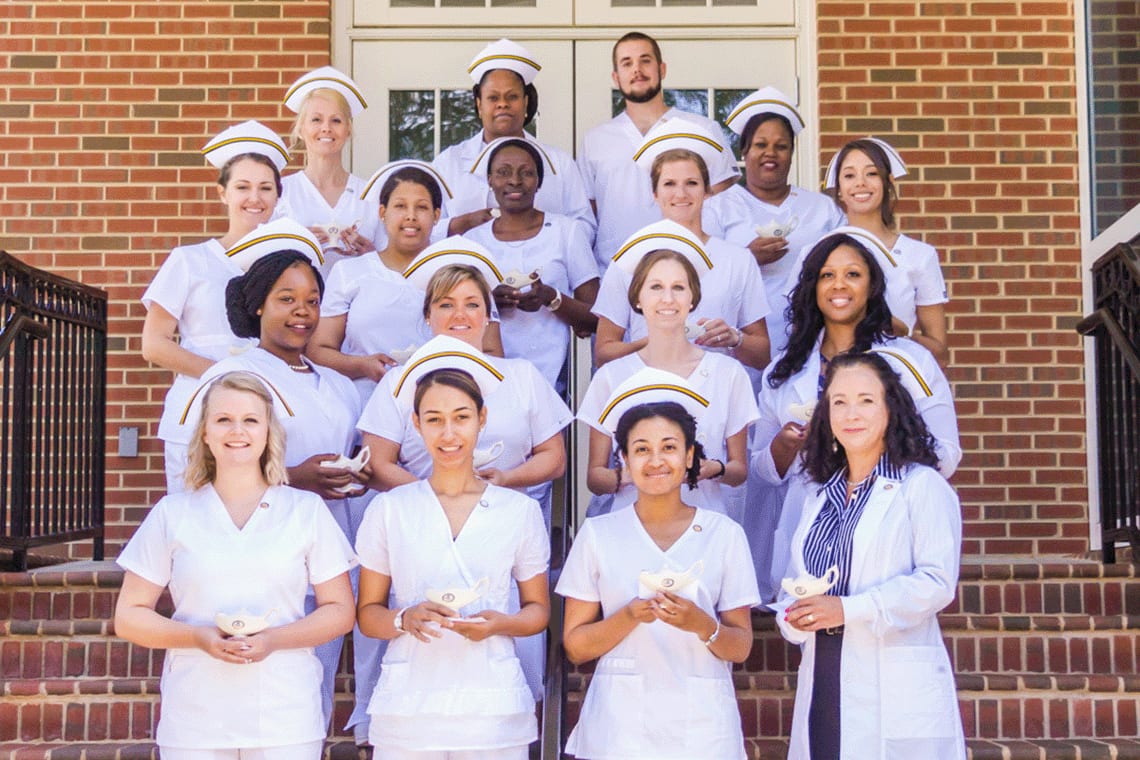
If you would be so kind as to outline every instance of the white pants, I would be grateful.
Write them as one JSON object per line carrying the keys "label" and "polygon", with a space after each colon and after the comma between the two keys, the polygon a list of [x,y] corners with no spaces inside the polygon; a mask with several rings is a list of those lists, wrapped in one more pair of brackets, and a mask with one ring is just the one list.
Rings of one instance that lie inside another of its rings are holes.
{"label": "white pants", "polygon": [[176,748],[160,746],[161,760],[319,760],[323,752],[324,740],[292,745],[256,748],[230,749],[194,749]]}
{"label": "white pants", "polygon": [[529,760],[529,745],[523,745],[516,747],[480,750],[428,751],[415,751],[396,748],[381,745],[374,747],[373,755],[375,760]]}
{"label": "white pants", "polygon": [[167,488],[167,494],[184,493],[187,489],[184,477],[188,462],[188,446],[186,445],[168,442],[164,442],[164,465]]}

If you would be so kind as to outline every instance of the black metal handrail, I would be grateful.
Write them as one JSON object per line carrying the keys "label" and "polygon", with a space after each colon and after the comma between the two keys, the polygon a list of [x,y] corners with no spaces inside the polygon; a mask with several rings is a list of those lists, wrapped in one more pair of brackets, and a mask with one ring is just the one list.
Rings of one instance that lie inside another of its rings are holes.
{"label": "black metal handrail", "polygon": [[103,558],[107,310],[107,293],[35,268],[0,250],[0,411],[0,548],[11,549],[17,569],[26,569],[28,548],[89,538],[94,539],[93,558]]}
{"label": "black metal handrail", "polygon": [[1092,266],[1095,311],[1083,319],[1075,329],[1084,336],[1096,336],[1095,346],[1097,443],[1101,529],[1104,561],[1110,564],[1116,560],[1116,542],[1129,542],[1133,562],[1140,562],[1140,260],[1139,235],[1129,242],[1118,244]]}

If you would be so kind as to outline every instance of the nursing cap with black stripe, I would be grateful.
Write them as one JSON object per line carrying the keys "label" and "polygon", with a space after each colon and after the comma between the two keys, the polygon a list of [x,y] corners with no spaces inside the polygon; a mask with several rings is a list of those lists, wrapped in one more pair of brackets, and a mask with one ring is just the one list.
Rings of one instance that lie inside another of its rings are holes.
{"label": "nursing cap with black stripe", "polygon": [[417,381],[430,372],[442,369],[453,369],[465,371],[474,378],[485,398],[501,384],[504,376],[485,355],[458,339],[442,335],[433,338],[416,350],[400,370],[400,374],[392,392],[397,401],[407,408],[412,408]]}
{"label": "nursing cap with black stripe", "polygon": [[367,104],[358,85],[348,76],[334,67],[326,66],[309,72],[298,78],[289,88],[283,101],[286,107],[295,113],[299,113],[306,98],[313,90],[328,89],[338,92],[346,99],[353,118],[367,108]]}
{"label": "nursing cap with black stripe", "polygon": [[285,167],[289,159],[289,152],[281,138],[269,128],[254,119],[229,127],[218,134],[203,146],[201,152],[214,167],[221,168],[233,157],[251,153],[263,155],[271,160],[279,172]]}
{"label": "nursing cap with black stripe", "polygon": [[616,432],[618,423],[625,412],[639,405],[658,402],[674,402],[679,404],[697,421],[698,427],[710,403],[709,399],[702,395],[683,377],[661,369],[645,367],[632,375],[616,387],[608,399],[597,421],[613,436]]}

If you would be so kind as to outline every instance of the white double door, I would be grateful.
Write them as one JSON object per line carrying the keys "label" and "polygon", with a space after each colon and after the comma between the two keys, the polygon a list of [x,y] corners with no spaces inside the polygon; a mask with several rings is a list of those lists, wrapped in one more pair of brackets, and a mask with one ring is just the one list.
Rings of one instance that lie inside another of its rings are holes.
{"label": "white double door", "polygon": [[[437,40],[357,40],[351,43],[351,72],[367,96],[370,107],[357,118],[352,161],[354,173],[365,177],[389,160],[404,158],[431,159],[438,151],[475,133],[478,128],[467,65],[490,38]],[[665,81],[667,100],[686,110],[701,112],[721,122],[741,95],[770,84],[797,98],[797,43],[794,37],[749,39],[661,39],[661,44],[668,69]],[[534,82],[539,94],[539,111],[533,131],[540,140],[575,154],[585,132],[611,118],[615,112],[611,57],[612,40],[534,39],[514,38],[534,55],[543,68]],[[810,168],[803,163],[797,168],[804,172]]]}

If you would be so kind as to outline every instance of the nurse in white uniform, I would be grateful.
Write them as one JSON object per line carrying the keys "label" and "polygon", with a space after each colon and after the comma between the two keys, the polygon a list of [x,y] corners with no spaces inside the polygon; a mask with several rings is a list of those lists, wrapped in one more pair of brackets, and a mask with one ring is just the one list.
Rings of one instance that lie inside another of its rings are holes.
{"label": "nurse in white uniform", "polygon": [[[766,366],[770,357],[765,319],[769,309],[759,269],[747,250],[706,234],[701,221],[702,206],[708,195],[709,181],[707,161],[701,154],[713,151],[715,143],[709,138],[697,139],[697,135],[671,134],[664,139],[647,139],[637,160],[649,164],[654,196],[666,219],[635,232],[612,257],[613,262],[619,261],[629,248],[650,234],[678,240],[689,246],[695,245],[699,256],[709,259],[711,271],[703,277],[706,296],[692,316],[695,325],[703,329],[694,331],[694,341],[703,347],[731,353],[743,363],[757,370]],[[594,309],[599,318],[596,352],[599,365],[633,352],[644,346],[646,331],[644,319],[632,311],[628,298],[629,274],[621,267],[610,266],[603,277]]]}
{"label": "nurse in white uniform", "polygon": [[142,334],[142,354],[148,362],[175,373],[174,382],[165,399],[157,434],[164,444],[167,493],[184,491],[183,473],[186,465],[186,445],[177,441],[178,419],[202,373],[213,363],[249,346],[249,342],[234,336],[225,317],[224,290],[229,280],[242,272],[224,253],[259,224],[269,221],[281,192],[280,171],[288,162],[288,151],[280,138],[267,127],[252,120],[223,130],[202,149],[208,161],[220,170],[217,193],[227,209],[229,222],[226,233],[220,238],[173,249],[141,298],[147,312]]}
{"label": "nurse in white uniform", "polygon": [[596,331],[597,318],[589,311],[597,294],[599,278],[588,239],[583,229],[570,218],[535,208],[535,197],[552,169],[530,142],[517,138],[499,138],[492,144],[476,168],[486,176],[501,212],[499,217],[467,232],[465,237],[488,248],[507,280],[493,291],[502,320],[501,325],[505,357],[530,359],[550,384],[561,392],[566,387],[561,375],[573,334],[584,337]]}
{"label": "nurse in white uniform", "polygon": [[555,590],[566,599],[563,641],[568,659],[577,664],[598,660],[577,722],[565,750],[576,758],[638,760],[745,759],[745,750],[730,666],[747,658],[753,642],[750,609],[759,599],[745,537],[740,526],[725,516],[687,505],[682,485],[696,483],[700,452],[695,420],[678,401],[643,402],[654,397],[652,391],[628,399],[617,419],[616,438],[638,493],[634,507],[587,519],[576,537]]}
{"label": "nurse in white uniform", "polygon": [[562,214],[580,223],[589,240],[594,240],[595,221],[577,166],[568,152],[535,139],[523,129],[533,120],[538,108],[538,94],[533,82],[541,67],[525,47],[506,39],[501,39],[488,45],[473,58],[468,70],[473,82],[474,103],[483,128],[472,137],[442,151],[433,162],[454,192],[455,199],[445,204],[443,221],[434,235],[436,239],[465,232],[492,219],[492,205],[485,174],[476,173],[475,167],[491,141],[500,137],[516,137],[528,140],[542,153],[551,166],[550,174],[536,197],[536,205],[545,211]]}
{"label": "nurse in white uniform", "polygon": [[915,341],[892,337],[884,274],[862,237],[833,232],[812,247],[792,297],[793,329],[787,350],[766,370],[758,400],[761,415],[753,434],[753,469],[749,482],[746,530],[751,541],[762,593],[766,601],[773,598],[786,571],[790,537],[799,521],[805,498],[798,460],[809,419],[821,392],[823,376],[830,361],[846,352],[878,351],[900,376],[935,439],[939,471],[948,479],[954,472],[962,456],[951,388],[933,356]]}
{"label": "nurse in white uniform", "polygon": [[420,312],[424,293],[403,277],[403,272],[429,244],[432,226],[438,221],[443,202],[450,192],[440,176],[430,164],[409,159],[390,163],[378,171],[365,186],[364,199],[379,202],[379,213],[387,233],[387,244],[379,251],[337,261],[329,276],[321,306],[321,318],[308,353],[315,362],[335,369],[354,381],[364,405],[385,373],[431,337]]}
{"label": "nurse in white uniform", "polygon": [[[247,273],[231,281],[226,290],[227,316],[235,335],[258,339],[258,347],[219,362],[203,375],[204,382],[227,371],[242,370],[256,374],[279,396],[289,411],[281,418],[286,434],[285,461],[292,486],[320,495],[351,543],[366,505],[361,497],[371,473],[366,463],[350,468],[342,458],[352,455],[356,440],[354,425],[359,415],[359,397],[349,380],[333,370],[313,363],[305,354],[317,324],[323,285],[316,265],[322,248],[310,232],[289,219],[278,219],[254,231],[229,251]],[[316,650],[324,669],[322,705],[326,726],[332,715],[334,684],[342,642],[339,638]],[[354,632],[355,678],[359,689],[376,675],[368,647],[375,643]],[[348,723],[349,728],[365,718],[363,705]],[[186,412],[186,420],[196,419],[194,399]]]}
{"label": "nurse in white uniform", "polygon": [[788,279],[799,251],[842,223],[844,216],[832,199],[822,194],[791,185],[788,181],[795,149],[795,141],[805,126],[801,116],[790,99],[774,87],[765,87],[748,95],[737,104],[726,120],[727,126],[740,137],[741,158],[745,166],[745,185],[734,185],[709,199],[704,208],[705,228],[712,234],[749,249],[760,267],[770,307],[767,323],[773,357],[782,351],[788,340],[784,313],[787,307]]}
{"label": "nurse in white uniform", "polygon": [[364,182],[344,167],[344,151],[352,132],[352,122],[367,106],[358,86],[351,78],[333,67],[326,66],[304,74],[291,85],[283,101],[287,108],[297,114],[291,134],[295,146],[305,149],[305,168],[283,179],[284,191],[276,216],[291,218],[311,230],[323,246],[325,262],[321,268],[321,274],[327,278],[334,264],[346,257],[351,257],[385,247],[385,232],[379,225],[376,200],[364,196]]}
{"label": "nurse in white uniform", "polygon": [[898,197],[895,180],[907,174],[907,168],[898,152],[886,141],[869,137],[850,142],[834,156],[828,167],[825,185],[847,217],[849,225],[865,232],[877,243],[875,252],[886,264],[881,263],[888,281],[888,299],[895,322],[895,334],[909,337],[925,346],[945,367],[949,359],[946,335],[945,305],[948,301],[947,289],[941,270],[937,251],[926,243],[899,233],[895,224],[894,209]]}
{"label": "nurse in white uniform", "polygon": [[789,753],[790,760],[826,760],[910,758],[965,760],[966,750],[953,673],[936,615],[953,600],[957,587],[962,535],[959,499],[951,486],[933,468],[938,461],[929,431],[896,374],[880,354],[871,353],[836,356],[828,369],[823,398],[813,417],[804,447],[805,470],[812,479],[808,502],[793,538],[789,576],[801,582],[827,576],[823,585],[788,583],[776,607],[780,630],[789,641],[802,646]]}
{"label": "nurse in white uniform", "polygon": [[684,378],[684,382],[709,403],[698,419],[698,437],[706,456],[700,467],[698,490],[686,495],[690,504],[726,514],[741,522],[744,505],[743,485],[748,469],[747,438],[749,426],[756,421],[758,414],[749,379],[741,364],[730,356],[706,350],[686,339],[686,321],[705,295],[699,273],[708,271],[704,261],[687,246],[671,244],[672,248],[658,249],[663,241],[646,241],[618,260],[623,268],[636,259],[628,296],[632,308],[644,316],[648,331],[647,344],[636,352],[607,363],[596,372],[579,406],[578,419],[591,427],[587,484],[593,494],[590,515],[606,511],[612,496],[612,510],[630,505],[637,493],[616,456],[616,448],[603,418],[613,414],[611,405],[625,384],[646,371],[660,371]]}
{"label": "nurse in white uniform", "polygon": [[[166,496],[151,510],[117,560],[126,572],[115,610],[115,634],[138,645],[167,650],[161,683],[162,713],[155,737],[164,758],[178,760],[261,758],[268,760],[317,760],[321,755],[327,725],[321,721],[320,667],[312,648],[343,635],[353,626],[353,598],[347,571],[356,563],[350,546],[317,495],[286,486],[283,430],[274,408],[280,401],[255,376],[240,372],[223,375],[204,392],[204,409],[195,426],[189,457],[189,491]],[[170,619],[155,612],[156,603],[168,586],[176,609]],[[306,591],[315,588],[316,608],[306,609]]]}
{"label": "nurse in white uniform", "polygon": [[535,703],[515,650],[516,638],[535,634],[546,628],[549,617],[548,565],[550,544],[537,503],[524,495],[486,482],[475,474],[476,442],[488,416],[482,397],[502,382],[476,351],[460,348],[454,356],[427,358],[409,372],[399,392],[400,402],[413,408],[412,420],[432,458],[429,478],[404,485],[376,497],[369,508],[356,543],[364,566],[358,603],[360,625],[367,633],[390,641],[381,676],[369,708],[376,758],[384,760],[526,760],[529,744],[537,738]]}

